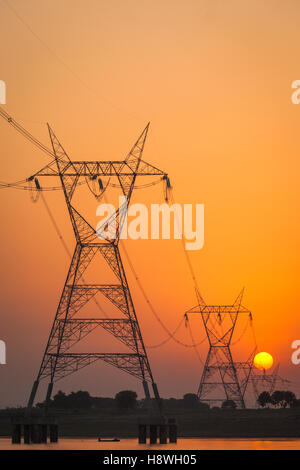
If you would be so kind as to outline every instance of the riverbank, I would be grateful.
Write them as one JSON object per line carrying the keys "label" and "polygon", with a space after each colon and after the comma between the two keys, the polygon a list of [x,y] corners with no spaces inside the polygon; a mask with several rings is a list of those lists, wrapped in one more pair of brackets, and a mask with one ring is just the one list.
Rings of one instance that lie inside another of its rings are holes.
{"label": "riverbank", "polygon": [[[194,438],[300,438],[300,409],[294,409],[224,410],[219,409],[209,410],[198,410],[186,409],[165,414],[176,419],[178,424],[178,437]],[[97,410],[83,411],[74,410],[66,412],[61,411],[55,413],[59,426],[59,435],[66,437],[106,437],[117,436],[123,438],[135,438],[137,434],[137,421],[146,415],[140,411],[128,413],[106,412]],[[11,431],[11,410],[0,410],[0,436],[9,436]]]}

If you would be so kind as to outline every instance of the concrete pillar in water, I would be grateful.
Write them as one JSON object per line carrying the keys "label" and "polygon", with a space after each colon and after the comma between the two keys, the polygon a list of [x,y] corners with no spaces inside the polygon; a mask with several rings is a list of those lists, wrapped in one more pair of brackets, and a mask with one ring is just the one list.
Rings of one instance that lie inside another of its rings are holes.
{"label": "concrete pillar in water", "polygon": [[41,443],[41,425],[39,424],[38,423],[35,427],[36,437],[36,441],[37,443]]}
{"label": "concrete pillar in water", "polygon": [[146,424],[139,424],[139,434],[138,438],[139,444],[145,444],[146,442],[147,432],[147,428]]}
{"label": "concrete pillar in water", "polygon": [[177,425],[174,419],[169,419],[169,442],[172,443],[177,443]]}
{"label": "concrete pillar in water", "polygon": [[150,444],[154,444],[157,443],[157,436],[158,426],[155,424],[150,424]]}
{"label": "concrete pillar in water", "polygon": [[50,442],[54,443],[58,442],[58,425],[56,424],[50,424]]}
{"label": "concrete pillar in water", "polygon": [[39,444],[41,441],[41,429],[39,424],[32,424],[30,425],[31,429],[31,442],[34,443]]}
{"label": "concrete pillar in water", "polygon": [[34,424],[31,423],[29,426],[30,426],[30,442],[34,442],[35,437],[34,434]]}
{"label": "concrete pillar in water", "polygon": [[166,444],[167,442],[167,425],[165,424],[160,424],[159,429],[159,434],[160,444]]}
{"label": "concrete pillar in water", "polygon": [[42,424],[40,425],[41,431],[40,431],[41,433],[41,442],[43,443],[47,443],[47,424]]}
{"label": "concrete pillar in water", "polygon": [[24,424],[24,444],[30,444],[30,425],[28,424]]}
{"label": "concrete pillar in water", "polygon": [[15,444],[21,443],[21,424],[13,424],[12,435],[12,443]]}

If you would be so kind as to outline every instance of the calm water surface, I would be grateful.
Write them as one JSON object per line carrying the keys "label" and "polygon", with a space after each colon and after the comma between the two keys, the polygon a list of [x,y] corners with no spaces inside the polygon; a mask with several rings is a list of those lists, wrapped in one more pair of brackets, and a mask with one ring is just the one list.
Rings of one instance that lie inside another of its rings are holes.
{"label": "calm water surface", "polygon": [[140,449],[151,450],[157,449],[184,450],[272,450],[295,450],[300,449],[300,439],[266,439],[262,440],[256,439],[192,439],[188,438],[179,439],[177,444],[157,445],[138,445],[137,439],[123,439],[119,442],[99,442],[94,438],[61,438],[57,444],[30,444],[32,445],[16,444],[12,445],[9,438],[0,438],[0,450],[13,450],[30,449],[49,450],[53,449],[62,450],[136,450]]}

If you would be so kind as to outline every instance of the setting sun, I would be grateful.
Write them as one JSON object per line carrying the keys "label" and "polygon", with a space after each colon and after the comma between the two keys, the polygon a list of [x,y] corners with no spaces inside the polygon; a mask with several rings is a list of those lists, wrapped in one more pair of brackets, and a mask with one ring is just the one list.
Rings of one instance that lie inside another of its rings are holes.
{"label": "setting sun", "polygon": [[265,352],[261,352],[257,354],[256,355],[254,359],[254,365],[257,369],[262,370],[266,370],[270,369],[273,365],[273,358],[269,353]]}

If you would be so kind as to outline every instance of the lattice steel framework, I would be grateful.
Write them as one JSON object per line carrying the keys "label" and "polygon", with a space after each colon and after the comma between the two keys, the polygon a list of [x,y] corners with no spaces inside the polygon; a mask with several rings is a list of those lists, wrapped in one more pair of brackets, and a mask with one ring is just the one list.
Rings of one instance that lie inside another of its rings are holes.
{"label": "lattice steel framework", "polygon": [[277,385],[282,385],[290,383],[290,381],[279,376],[279,370],[280,364],[277,365],[272,372],[264,370],[260,372],[253,368],[250,378],[250,381],[252,385],[256,403],[260,394],[265,391],[269,392],[270,396],[274,392]]}
{"label": "lattice steel framework", "polygon": [[[28,403],[28,409],[32,408],[40,380],[50,378],[46,399],[46,408],[50,399],[54,382],[67,376],[100,359],[132,375],[142,381],[146,398],[150,397],[148,383],[151,383],[155,398],[159,401],[159,393],[154,381],[122,261],[119,250],[120,233],[137,177],[144,176],[160,176],[166,180],[167,174],[142,160],[142,155],[149,126],[148,124],[124,161],[71,161],[49,125],[49,132],[55,159],[28,179],[39,185],[37,178],[54,176],[60,179],[68,211],[76,239],[76,245],[55,317],[36,380],[34,383]],[[101,181],[101,177],[115,177],[124,198],[124,204],[112,215],[107,223],[95,230],[73,205],[72,199],[79,182],[84,178]],[[128,347],[129,353],[102,353],[104,352],[80,353],[69,352],[70,348],[80,341],[99,325]],[[116,307],[121,315],[117,318],[78,318],[78,313],[99,292]],[[100,254],[113,272],[117,281],[113,284],[86,283],[83,275],[97,253]],[[116,236],[112,239],[105,234],[114,223],[116,228]]]}
{"label": "lattice steel framework", "polygon": [[216,405],[225,400],[233,400],[239,408],[245,408],[244,396],[252,370],[253,352],[248,361],[242,362],[234,362],[230,348],[233,335],[237,322],[239,314],[245,314],[249,315],[250,311],[241,305],[243,294],[243,289],[233,305],[207,305],[198,292],[198,305],[187,312],[189,314],[200,313],[208,340],[209,344],[209,349],[203,370],[198,391],[198,396],[201,401]]}

